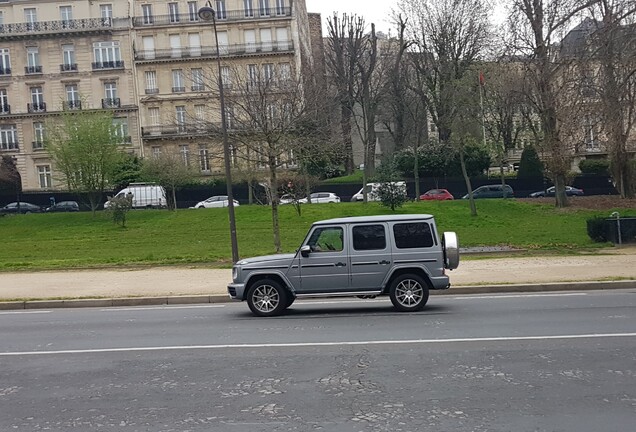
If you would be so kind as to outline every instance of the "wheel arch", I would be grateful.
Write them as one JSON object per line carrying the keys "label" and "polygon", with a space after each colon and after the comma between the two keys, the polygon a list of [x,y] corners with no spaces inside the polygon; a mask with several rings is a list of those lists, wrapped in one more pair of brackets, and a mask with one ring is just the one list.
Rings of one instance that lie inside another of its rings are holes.
{"label": "wheel arch", "polygon": [[424,268],[420,267],[403,267],[394,270],[387,279],[383,287],[382,294],[388,294],[391,285],[396,278],[402,275],[407,274],[414,274],[420,276],[425,282],[430,290],[433,286],[430,279],[430,275],[428,273]]}
{"label": "wheel arch", "polygon": [[282,287],[286,290],[292,295],[294,295],[294,292],[288,280],[282,275],[278,273],[259,273],[250,276],[246,282],[242,300],[246,300],[248,291],[253,285],[253,284],[265,279],[270,279],[280,283]]}

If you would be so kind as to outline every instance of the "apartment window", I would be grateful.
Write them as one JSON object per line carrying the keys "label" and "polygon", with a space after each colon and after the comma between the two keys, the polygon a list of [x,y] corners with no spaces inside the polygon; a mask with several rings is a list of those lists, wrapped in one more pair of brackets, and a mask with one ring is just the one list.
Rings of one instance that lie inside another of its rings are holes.
{"label": "apartment window", "polygon": [[81,108],[81,104],[80,97],[77,84],[70,84],[65,86],[66,98],[66,104],[65,104],[68,109],[77,109]]}
{"label": "apartment window", "polygon": [[104,4],[100,5],[100,14],[101,18],[110,20],[113,16],[113,13],[112,4]]}
{"label": "apartment window", "polygon": [[145,93],[148,94],[155,94],[159,92],[159,90],[157,86],[157,78],[156,71],[146,71],[145,74]]}
{"label": "apartment window", "polygon": [[3,48],[5,49],[0,49],[0,75],[7,75],[11,74],[10,56],[9,49]]}
{"label": "apartment window", "polygon": [[289,48],[289,43],[288,30],[285,26],[280,28],[276,28],[276,36],[277,46],[278,50],[288,50]]}
{"label": "apartment window", "polygon": [[185,106],[176,106],[175,109],[175,116],[178,132],[186,132],[186,111]]}
{"label": "apartment window", "polygon": [[187,145],[180,145],[180,152],[184,165],[189,166],[189,146]]}
{"label": "apartment window", "polygon": [[171,50],[171,56],[174,58],[180,58],[181,56],[181,36],[178,34],[171,34],[173,35],[169,35],[169,38]]}
{"label": "apartment window", "polygon": [[121,60],[121,55],[119,43],[118,41],[108,41],[106,42],[97,42],[93,44],[95,62],[92,67],[100,69],[105,68],[123,67],[123,63]]}
{"label": "apartment window", "polygon": [[0,26],[3,26],[4,24],[4,15],[3,11],[0,11]]}
{"label": "apartment window", "polygon": [[77,66],[76,62],[75,57],[74,45],[70,44],[62,45],[62,49],[63,61],[61,67],[61,71],[77,71]]}
{"label": "apartment window", "polygon": [[30,87],[31,101],[31,105],[29,111],[32,112],[41,112],[46,110],[46,106],[44,102],[43,91],[42,87],[38,86]]}
{"label": "apartment window", "polygon": [[68,24],[72,19],[72,6],[61,6],[59,7],[60,13],[60,18],[63,23],[64,24]]}
{"label": "apartment window", "polygon": [[189,47],[190,56],[193,57],[197,57],[201,56],[201,44],[200,37],[199,33],[189,33],[188,35]]}
{"label": "apartment window", "polygon": [[159,108],[155,107],[153,107],[148,109],[148,112],[150,120],[150,124],[153,126],[159,126],[160,124],[160,112]]}
{"label": "apartment window", "polygon": [[225,115],[226,125],[227,129],[233,129],[234,127],[235,112],[233,106],[227,106],[225,111]]}
{"label": "apartment window", "polygon": [[205,87],[204,82],[203,69],[199,68],[193,68],[191,70],[192,86],[191,90],[194,91],[203,91]]}
{"label": "apartment window", "polygon": [[152,149],[152,157],[155,158],[159,158],[161,155],[161,147],[159,146],[153,146]]}
{"label": "apartment window", "polygon": [[217,0],[215,1],[216,5],[216,18],[220,20],[227,19],[227,13],[226,4],[225,0]]}
{"label": "apartment window", "polygon": [[287,81],[291,79],[291,68],[290,63],[280,63],[279,66],[279,76],[281,81]]}
{"label": "apartment window", "polygon": [[37,17],[37,13],[35,8],[25,8],[24,11],[25,22],[27,23],[27,29],[32,30],[36,29]]}
{"label": "apartment window", "polygon": [[108,82],[104,83],[105,98],[111,100],[115,100],[117,97],[117,83],[115,82]]}
{"label": "apartment window", "polygon": [[112,121],[113,131],[114,135],[117,139],[119,143],[129,142],[129,138],[130,136],[128,130],[128,124],[126,118],[114,118]]}
{"label": "apartment window", "polygon": [[248,87],[253,87],[257,85],[258,81],[258,72],[257,65],[253,64],[249,64],[248,67]]}
{"label": "apartment window", "polygon": [[254,15],[253,4],[253,0],[244,0],[244,16],[247,17],[253,17]]}
{"label": "apartment window", "polygon": [[199,20],[198,13],[198,6],[196,1],[187,2],[188,8],[189,21],[194,22]]}
{"label": "apartment window", "polygon": [[245,48],[246,52],[255,52],[256,50],[256,35],[255,30],[249,29],[251,30],[244,30],[244,34]]}
{"label": "apartment window", "polygon": [[180,69],[175,69],[177,70],[172,70],[172,83],[173,81],[172,92],[174,93],[183,92],[185,91],[185,87],[183,71]]}
{"label": "apartment window", "polygon": [[219,48],[219,52],[221,55],[228,54],[229,50],[229,44],[228,35],[227,31],[220,31],[218,32],[217,33],[217,39]]}
{"label": "apartment window", "polygon": [[37,165],[37,170],[39,181],[39,186],[43,189],[47,189],[52,187],[52,177],[50,165]]}
{"label": "apartment window", "polygon": [[272,33],[271,29],[267,28],[268,29],[261,29],[260,32],[261,49],[264,51],[272,51],[273,47],[272,42]]}
{"label": "apartment window", "polygon": [[232,87],[232,83],[230,69],[228,66],[222,66],[221,69],[221,80],[224,88],[229,89],[233,88]]}
{"label": "apartment window", "polygon": [[152,5],[148,4],[143,4],[142,7],[143,24],[152,24],[153,22]]}
{"label": "apartment window", "polygon": [[11,150],[18,149],[17,130],[16,125],[0,125],[0,149],[5,150]]}
{"label": "apartment window", "polygon": [[10,113],[10,107],[8,103],[8,97],[7,90],[5,89],[0,89],[0,114],[3,114]]}
{"label": "apartment window", "polygon": [[276,14],[280,16],[280,15],[284,15],[286,14],[285,9],[285,0],[276,0]]}
{"label": "apartment window", "polygon": [[34,140],[32,144],[33,149],[42,149],[44,145],[45,131],[45,127],[43,122],[33,122],[33,128]]}
{"label": "apartment window", "polygon": [[269,0],[259,0],[259,15],[262,16],[270,16]]}
{"label": "apartment window", "polygon": [[42,73],[42,68],[40,64],[39,51],[39,47],[27,47],[27,60],[26,73]]}
{"label": "apartment window", "polygon": [[200,170],[203,172],[210,172],[209,153],[207,147],[204,145],[199,145],[199,154]]}
{"label": "apartment window", "polygon": [[262,65],[263,73],[263,79],[266,84],[269,84],[274,78],[274,65],[270,63],[268,63]]}
{"label": "apartment window", "polygon": [[205,126],[205,105],[194,105],[195,119],[197,129],[203,129]]}
{"label": "apartment window", "polygon": [[154,36],[143,36],[142,38],[143,52],[143,58],[146,59],[154,59],[155,57],[155,51]]}
{"label": "apartment window", "polygon": [[178,3],[168,3],[169,21],[171,23],[177,23],[179,22],[179,18]]}

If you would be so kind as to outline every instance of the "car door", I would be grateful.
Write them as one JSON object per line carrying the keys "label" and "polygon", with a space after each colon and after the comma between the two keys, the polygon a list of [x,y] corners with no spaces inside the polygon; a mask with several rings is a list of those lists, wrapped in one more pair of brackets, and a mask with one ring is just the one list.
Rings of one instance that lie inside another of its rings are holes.
{"label": "car door", "polygon": [[301,282],[298,291],[302,294],[347,291],[350,287],[349,281],[348,248],[347,234],[343,225],[314,226],[303,246],[309,246],[311,251],[305,256],[301,255],[299,261]]}
{"label": "car door", "polygon": [[388,240],[388,228],[386,223],[374,223],[372,224],[359,224],[350,226],[351,249],[350,255],[351,291],[366,291],[379,289],[387,273],[391,267],[391,247]]}

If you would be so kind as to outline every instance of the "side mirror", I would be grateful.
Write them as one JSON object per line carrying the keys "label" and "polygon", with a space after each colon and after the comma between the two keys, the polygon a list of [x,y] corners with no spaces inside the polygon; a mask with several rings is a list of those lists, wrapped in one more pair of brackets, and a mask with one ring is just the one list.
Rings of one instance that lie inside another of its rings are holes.
{"label": "side mirror", "polygon": [[305,245],[301,247],[300,251],[302,256],[304,257],[308,257],[311,251],[311,247],[307,245]]}

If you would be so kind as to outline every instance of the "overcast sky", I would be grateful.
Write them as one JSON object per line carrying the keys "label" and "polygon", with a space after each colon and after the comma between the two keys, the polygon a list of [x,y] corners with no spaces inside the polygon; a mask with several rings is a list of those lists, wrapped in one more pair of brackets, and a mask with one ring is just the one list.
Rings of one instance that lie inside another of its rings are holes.
{"label": "overcast sky", "polygon": [[376,24],[376,30],[386,32],[390,29],[390,23],[388,20],[392,8],[396,8],[397,0],[387,0],[383,1],[379,0],[306,0],[307,12],[316,12],[321,13],[323,22],[323,29],[327,18],[331,16],[335,10],[341,15],[344,13],[354,13],[365,18],[365,21],[368,25],[372,22]]}

